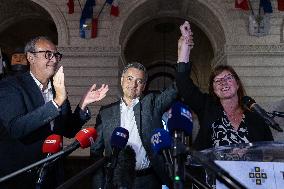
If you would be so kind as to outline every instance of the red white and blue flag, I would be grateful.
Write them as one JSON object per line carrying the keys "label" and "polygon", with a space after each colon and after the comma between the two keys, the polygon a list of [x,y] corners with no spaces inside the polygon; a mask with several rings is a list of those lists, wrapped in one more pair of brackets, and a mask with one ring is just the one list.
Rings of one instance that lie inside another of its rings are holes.
{"label": "red white and blue flag", "polygon": [[110,15],[115,16],[115,17],[119,16],[119,5],[118,7],[119,3],[119,0],[106,0],[107,3],[111,5]]}
{"label": "red white and blue flag", "polygon": [[244,10],[249,10],[249,7],[248,0],[235,0],[235,8],[241,9]]}
{"label": "red white and blue flag", "polygon": [[68,8],[68,14],[73,14],[74,12],[74,0],[68,0],[67,4]]}
{"label": "red white and blue flag", "polygon": [[87,0],[83,9],[80,20],[80,37],[83,38],[92,38],[96,37],[97,21],[96,22],[94,18],[93,20],[93,6],[95,6],[95,0]]}
{"label": "red white and blue flag", "polygon": [[278,10],[280,11],[284,11],[284,0],[277,0],[278,4]]}
{"label": "red white and blue flag", "polygon": [[265,14],[266,13],[272,13],[273,11],[272,7],[271,2],[270,0],[260,0],[260,7],[262,7]]}

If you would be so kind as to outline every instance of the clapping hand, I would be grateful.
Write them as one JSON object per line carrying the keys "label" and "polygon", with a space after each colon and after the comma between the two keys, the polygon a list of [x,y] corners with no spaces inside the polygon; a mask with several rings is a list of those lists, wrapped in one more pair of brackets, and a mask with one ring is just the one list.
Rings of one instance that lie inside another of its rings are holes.
{"label": "clapping hand", "polygon": [[61,106],[67,98],[67,94],[65,86],[64,76],[63,67],[61,66],[57,71],[53,77],[53,84],[55,91],[55,97],[54,102],[59,106]]}
{"label": "clapping hand", "polygon": [[99,101],[105,97],[107,92],[109,91],[108,85],[104,84],[98,89],[96,91],[96,84],[90,87],[90,88],[84,95],[81,100],[79,105],[82,110],[83,110],[87,107],[86,106],[94,102]]}

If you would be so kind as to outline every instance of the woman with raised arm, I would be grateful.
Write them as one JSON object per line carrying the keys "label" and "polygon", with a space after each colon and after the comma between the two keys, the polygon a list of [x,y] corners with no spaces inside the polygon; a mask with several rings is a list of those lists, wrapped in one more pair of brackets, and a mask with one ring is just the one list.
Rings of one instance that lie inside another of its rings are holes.
{"label": "woman with raised arm", "polygon": [[178,89],[180,96],[184,98],[185,103],[197,114],[200,125],[200,129],[193,145],[195,149],[200,150],[208,148],[233,144],[246,143],[260,141],[273,141],[273,136],[268,126],[263,119],[256,114],[245,110],[241,103],[241,100],[245,93],[241,80],[233,68],[228,65],[219,65],[214,67],[209,78],[209,94],[201,92],[199,88],[195,85],[190,77],[190,69],[191,65],[190,58],[190,52],[193,47],[193,34],[190,27],[190,25],[187,21],[182,25],[180,26],[181,34],[178,44],[178,59],[176,80]]}

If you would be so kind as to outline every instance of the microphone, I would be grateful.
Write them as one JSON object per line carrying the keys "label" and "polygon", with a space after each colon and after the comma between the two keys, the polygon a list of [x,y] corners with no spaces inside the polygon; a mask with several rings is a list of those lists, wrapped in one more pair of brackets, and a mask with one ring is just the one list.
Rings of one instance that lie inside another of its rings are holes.
{"label": "microphone", "polygon": [[176,102],[171,108],[171,115],[169,119],[168,120],[167,125],[173,140],[172,152],[173,158],[173,170],[174,188],[177,189],[184,188],[185,174],[185,165],[184,163],[186,158],[185,153],[185,136],[188,136],[192,134],[193,123],[192,120],[192,116],[187,106],[180,102]]}
{"label": "microphone", "polygon": [[80,147],[82,148],[86,148],[93,144],[97,137],[97,133],[95,129],[93,128],[86,128],[81,130],[76,134],[75,139],[76,139],[75,142],[74,142],[62,150],[52,155],[41,160],[23,168],[19,170],[0,178],[0,183],[10,179],[22,173],[40,165],[50,161],[54,160],[63,156],[71,153],[75,150]]}
{"label": "microphone", "polygon": [[[60,151],[62,147],[62,137],[59,135],[53,134],[49,136],[45,139],[45,140],[43,144],[42,149],[43,153],[47,154],[46,158],[47,157],[50,157],[51,155]],[[43,182],[45,176],[47,172],[47,169],[49,165],[49,162],[45,162],[42,167],[38,170],[39,175],[38,179],[36,183],[37,185],[41,185]]]}
{"label": "microphone", "polygon": [[113,132],[112,134],[110,143],[112,147],[112,154],[116,156],[118,156],[118,154],[126,145],[128,141],[129,135],[129,134],[128,130],[122,127],[116,127]]}
{"label": "microphone", "polygon": [[191,135],[193,127],[192,116],[187,106],[180,102],[175,102],[171,109],[170,115],[167,124],[167,126],[171,134],[175,131],[181,131],[187,136]]}
{"label": "microphone", "polygon": [[283,132],[282,128],[280,128],[279,124],[275,122],[275,120],[267,114],[267,112],[258,105],[255,101],[255,100],[248,96],[244,96],[242,99],[242,102],[245,108],[250,111],[253,112],[257,113],[260,117],[262,117],[269,126],[274,129],[280,132]]}
{"label": "microphone", "polygon": [[77,139],[74,142],[65,148],[63,150],[63,154],[69,154],[73,152],[75,150],[80,147],[84,149],[85,148],[89,147],[93,144],[97,137],[97,133],[95,129],[91,127],[90,128],[86,128],[82,129],[76,134],[74,138]]}
{"label": "microphone", "polygon": [[116,168],[114,169],[113,184],[114,188],[123,189],[129,189],[133,188],[133,184],[135,179],[135,170],[136,160],[136,156],[135,152],[131,146],[128,145],[124,148],[126,149],[122,149],[118,156],[118,161]]}
{"label": "microphone", "polygon": [[170,178],[173,178],[173,172],[172,168],[173,162],[170,149],[171,149],[172,143],[171,137],[169,133],[165,130],[160,128],[156,128],[158,129],[155,129],[151,138],[151,144],[154,154],[158,154],[158,153],[162,152],[168,171]]}
{"label": "microphone", "polygon": [[110,143],[112,148],[112,153],[110,159],[110,161],[106,167],[106,187],[104,188],[112,188],[113,171],[116,166],[117,166],[117,162],[119,153],[126,145],[128,141],[129,135],[129,134],[128,130],[122,127],[116,127],[113,132],[112,134]]}
{"label": "microphone", "polygon": [[[163,129],[155,129],[154,133],[151,139],[152,149],[154,153],[155,154],[156,154],[162,151],[163,153],[164,158],[165,158],[168,171],[171,179],[176,179],[173,174],[173,161],[172,159],[170,150],[172,142],[171,137],[167,131]],[[190,173],[185,172],[185,175],[202,188],[207,188],[209,189],[210,187],[206,185],[207,184],[201,181],[200,181],[189,174]]]}
{"label": "microphone", "polygon": [[48,155],[50,154],[59,152],[62,148],[62,137],[59,135],[53,134],[49,136],[45,139],[45,140],[42,147],[42,152],[44,153],[48,153]]}

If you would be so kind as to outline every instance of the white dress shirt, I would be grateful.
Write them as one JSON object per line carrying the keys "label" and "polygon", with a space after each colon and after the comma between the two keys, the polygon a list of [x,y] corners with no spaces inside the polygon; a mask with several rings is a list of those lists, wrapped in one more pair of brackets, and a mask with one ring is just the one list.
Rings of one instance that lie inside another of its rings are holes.
{"label": "white dress shirt", "polygon": [[[45,102],[46,103],[50,101],[52,101],[52,102],[56,108],[60,111],[60,109],[56,103],[55,103],[53,99],[54,95],[53,96],[52,88],[50,80],[49,81],[46,89],[43,88],[43,86],[39,80],[30,72],[31,75],[34,80],[39,88],[41,92]],[[50,123],[51,127],[52,132],[53,130],[54,124],[54,120],[53,119]]]}
{"label": "white dress shirt", "polygon": [[127,145],[130,145],[134,150],[136,154],[136,170],[141,170],[149,167],[150,162],[146,154],[145,148],[143,147],[140,135],[139,134],[137,125],[135,119],[133,108],[139,101],[138,97],[132,101],[132,105],[128,107],[124,102],[122,98],[121,101],[120,105],[121,117],[121,126],[129,131],[129,137]]}

